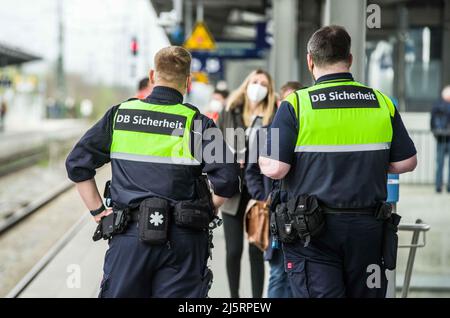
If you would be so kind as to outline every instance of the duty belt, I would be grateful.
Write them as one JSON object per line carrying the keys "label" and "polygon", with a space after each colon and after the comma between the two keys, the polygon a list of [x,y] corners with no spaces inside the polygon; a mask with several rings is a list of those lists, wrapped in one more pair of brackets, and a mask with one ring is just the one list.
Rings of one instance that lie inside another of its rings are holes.
{"label": "duty belt", "polygon": [[[139,212],[140,214],[139,205],[138,207],[130,208],[128,208],[129,220],[133,222],[137,222],[139,219]],[[171,213],[173,214],[173,210]]]}
{"label": "duty belt", "polygon": [[321,207],[325,214],[334,214],[338,215],[345,214],[354,214],[371,215],[375,215],[376,212],[376,208],[332,208],[325,206],[322,205]]}
{"label": "duty belt", "polygon": [[140,214],[139,207],[140,206],[133,208],[128,208],[129,220],[132,222],[138,222],[139,218],[139,212]]}

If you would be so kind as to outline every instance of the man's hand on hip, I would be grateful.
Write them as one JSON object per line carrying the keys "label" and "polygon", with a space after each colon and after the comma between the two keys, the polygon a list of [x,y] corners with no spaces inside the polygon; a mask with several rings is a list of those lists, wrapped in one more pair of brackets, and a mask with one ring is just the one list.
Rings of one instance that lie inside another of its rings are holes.
{"label": "man's hand on hip", "polygon": [[99,214],[95,216],[94,217],[95,222],[98,223],[99,223],[102,218],[107,216],[111,214],[113,212],[112,208],[108,208]]}

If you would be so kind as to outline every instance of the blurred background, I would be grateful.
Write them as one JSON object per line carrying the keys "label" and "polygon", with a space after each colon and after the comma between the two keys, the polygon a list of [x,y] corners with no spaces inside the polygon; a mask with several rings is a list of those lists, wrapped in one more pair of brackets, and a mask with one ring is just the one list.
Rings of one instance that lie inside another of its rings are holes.
{"label": "blurred background", "polygon": [[[416,233],[420,246],[426,230],[426,245],[412,252],[409,247],[401,248],[396,276],[397,294],[401,297],[407,265],[412,271],[408,297],[450,297],[450,194],[445,191],[437,193],[435,183],[437,163],[447,159],[437,158],[437,142],[430,125],[432,108],[440,101],[443,87],[450,84],[450,0],[373,0],[214,0],[0,0],[0,296],[95,297],[101,277],[101,267],[106,244],[91,242],[94,225],[65,174],[64,159],[74,143],[108,108],[138,94],[138,85],[153,65],[153,56],[160,48],[170,45],[185,45],[193,54],[192,72],[194,80],[185,99],[206,112],[215,89],[232,91],[237,88],[249,72],[257,67],[268,70],[274,78],[277,91],[286,81],[297,80],[307,87],[313,83],[306,64],[306,43],[313,32],[324,24],[343,24],[352,36],[353,72],[356,79],[383,91],[394,99],[418,151],[419,164],[415,172],[401,176],[398,212],[406,225],[420,219],[430,227]],[[223,233],[217,232],[213,269],[225,273]],[[228,297],[228,287],[225,275],[220,275],[213,286],[212,297]],[[243,263],[241,295],[250,296],[248,260]],[[414,231],[400,231],[401,245],[410,245]],[[109,177],[109,166],[97,174],[100,189]],[[445,161],[443,167],[444,184],[448,184],[449,164]]]}

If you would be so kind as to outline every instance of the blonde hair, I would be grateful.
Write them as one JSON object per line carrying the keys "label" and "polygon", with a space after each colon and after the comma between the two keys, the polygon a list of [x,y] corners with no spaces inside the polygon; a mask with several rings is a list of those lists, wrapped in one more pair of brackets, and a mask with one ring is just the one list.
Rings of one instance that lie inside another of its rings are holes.
{"label": "blonde hair", "polygon": [[239,107],[243,107],[243,117],[244,123],[248,128],[251,124],[250,102],[247,96],[247,88],[253,76],[260,74],[264,74],[267,78],[269,83],[268,88],[268,94],[262,102],[264,115],[263,116],[263,125],[269,125],[275,110],[275,93],[274,84],[272,78],[269,73],[261,69],[257,69],[250,73],[239,87],[239,88],[232,92],[228,100],[226,110],[229,111]]}
{"label": "blonde hair", "polygon": [[177,83],[181,84],[185,82],[187,78],[190,74],[191,60],[191,54],[185,49],[179,46],[170,46],[164,48],[157,52],[154,59],[156,75],[159,80],[161,80],[172,83]]}

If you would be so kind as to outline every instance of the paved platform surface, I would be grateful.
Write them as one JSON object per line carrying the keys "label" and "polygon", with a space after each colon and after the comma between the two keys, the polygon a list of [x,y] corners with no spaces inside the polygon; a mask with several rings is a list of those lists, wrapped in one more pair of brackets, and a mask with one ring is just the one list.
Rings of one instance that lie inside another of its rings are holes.
{"label": "paved platform surface", "polygon": [[94,244],[91,238],[95,228],[94,222],[88,217],[83,217],[85,220],[85,226],[77,233],[73,239],[57,256],[32,283],[20,297],[48,297],[57,298],[96,297],[100,283],[103,259],[107,246],[106,241],[100,241]]}
{"label": "paved platform surface", "polygon": [[[430,230],[426,235],[426,247],[417,250],[416,258],[411,285],[413,287],[425,287],[450,291],[450,194],[445,192],[439,194],[435,192],[433,186],[415,186],[401,185],[400,196],[400,201],[398,207],[398,212],[402,217],[402,223],[414,223],[416,219],[420,219],[431,226]],[[408,249],[399,249],[399,259],[397,268],[399,273],[397,281],[399,286],[402,282],[402,274],[406,266],[406,262],[408,254]],[[400,244],[406,244],[410,243],[411,233],[400,233],[399,238]]]}

